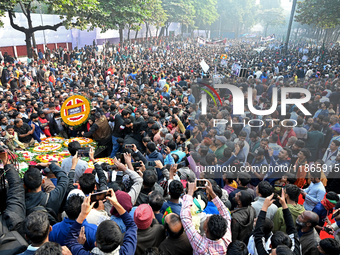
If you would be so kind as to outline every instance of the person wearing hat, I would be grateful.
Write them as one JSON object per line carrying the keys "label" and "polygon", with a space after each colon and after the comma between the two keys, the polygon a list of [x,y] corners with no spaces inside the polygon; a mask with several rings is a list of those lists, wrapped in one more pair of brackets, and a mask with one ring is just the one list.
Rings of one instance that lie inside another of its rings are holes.
{"label": "person wearing hat", "polygon": [[158,247],[165,238],[165,231],[163,225],[159,224],[155,218],[154,220],[154,214],[152,209],[149,204],[140,204],[134,212],[134,221],[136,224],[138,229],[137,232],[137,245],[135,255],[143,255],[145,250],[146,249],[152,247]]}
{"label": "person wearing hat", "polygon": [[328,222],[326,219],[329,215],[333,213],[333,209],[336,205],[339,200],[339,196],[334,191],[327,192],[325,196],[321,201],[316,204],[312,211],[319,215],[319,223],[315,227],[319,234],[322,229],[323,231],[323,227],[326,221]]}
{"label": "person wearing hat", "polygon": [[220,136],[216,135],[215,138],[215,143],[217,148],[214,153],[215,154],[217,159],[219,159],[223,157],[223,153],[225,148],[227,148],[226,144],[227,140],[225,136]]}

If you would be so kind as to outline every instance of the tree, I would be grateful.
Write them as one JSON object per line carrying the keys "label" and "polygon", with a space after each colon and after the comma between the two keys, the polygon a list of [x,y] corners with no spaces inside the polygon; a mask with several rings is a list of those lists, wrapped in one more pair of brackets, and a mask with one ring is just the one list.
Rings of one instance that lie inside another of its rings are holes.
{"label": "tree", "polygon": [[283,25],[285,22],[285,18],[283,14],[283,9],[281,6],[281,0],[260,0],[257,17],[265,28],[265,36],[267,36],[267,31],[269,26],[276,26]]}
{"label": "tree", "polygon": [[235,31],[235,37],[237,38],[240,31],[250,29],[256,22],[256,7],[253,0],[218,0],[217,5],[217,11],[220,17],[220,19],[215,22],[211,27],[211,31],[217,28],[221,31],[224,30]]}
{"label": "tree", "polygon": [[183,25],[190,26],[194,26],[195,10],[192,0],[163,0],[162,3],[163,8],[166,12],[168,14],[168,18],[166,22],[164,27],[163,26],[160,32],[160,36],[164,34],[164,29],[166,30],[166,36],[168,36],[168,29],[172,21],[173,22],[178,22],[182,24]]}
{"label": "tree", "polygon": [[[11,26],[15,29],[24,33],[25,35],[25,40],[27,48],[27,56],[31,58],[32,56],[32,50],[31,39],[34,32],[45,30],[52,30],[57,31],[58,27],[64,26],[67,28],[76,27],[80,29],[86,29],[90,24],[92,28],[97,24],[96,16],[99,14],[103,16],[106,14],[99,9],[99,2],[96,0],[55,0],[51,1],[45,0],[35,0],[40,4],[47,4],[49,12],[60,15],[61,21],[53,25],[35,26],[32,23],[31,13],[35,12],[37,6],[33,5],[33,1],[7,0],[2,0],[0,3],[0,16],[7,12],[9,17]],[[14,9],[19,6],[27,20],[28,26],[27,28],[16,24],[14,19],[15,17],[15,13]]]}
{"label": "tree", "polygon": [[213,23],[218,19],[219,15],[217,11],[217,0],[193,0],[193,2],[195,10],[195,16],[194,23],[195,27],[205,29]]}
{"label": "tree", "polygon": [[306,0],[297,3],[297,7],[295,19],[298,22],[302,24],[315,25],[319,27],[328,29],[329,28],[333,28],[340,24],[340,0]]}
{"label": "tree", "polygon": [[[340,25],[340,0],[305,0],[305,1],[297,3],[297,8],[295,18],[296,21],[303,25],[305,24],[310,25],[314,25],[315,27],[326,31],[321,31],[321,34],[324,33],[324,43],[327,37],[330,38],[335,30],[336,26]],[[335,37],[338,38],[338,33]]]}
{"label": "tree", "polygon": [[159,28],[165,26],[165,22],[167,21],[168,17],[168,16],[165,10],[163,9],[161,0],[150,0],[149,5],[150,10],[151,8],[151,15],[147,18],[144,20],[146,27],[147,31],[146,32],[146,38],[148,37],[149,25],[152,25],[156,27],[158,32],[158,30]]}
{"label": "tree", "polygon": [[285,19],[284,16],[282,12],[282,8],[274,8],[270,9],[260,10],[258,16],[265,28],[265,36],[267,36],[267,30],[269,26],[275,26],[282,25],[285,23]]}
{"label": "tree", "polygon": [[147,18],[152,14],[148,6],[150,0],[100,0],[100,7],[104,10],[110,14],[104,17],[99,17],[100,21],[100,26],[103,32],[109,29],[119,29],[120,41],[121,45],[123,45],[123,30],[126,25],[140,24]]}

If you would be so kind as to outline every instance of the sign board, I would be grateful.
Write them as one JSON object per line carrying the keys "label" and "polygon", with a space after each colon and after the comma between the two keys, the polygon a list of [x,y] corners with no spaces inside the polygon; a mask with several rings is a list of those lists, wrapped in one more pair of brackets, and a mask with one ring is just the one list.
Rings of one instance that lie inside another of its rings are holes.
{"label": "sign board", "polygon": [[204,58],[200,63],[200,64],[202,68],[205,73],[209,70],[209,67],[204,60]]}

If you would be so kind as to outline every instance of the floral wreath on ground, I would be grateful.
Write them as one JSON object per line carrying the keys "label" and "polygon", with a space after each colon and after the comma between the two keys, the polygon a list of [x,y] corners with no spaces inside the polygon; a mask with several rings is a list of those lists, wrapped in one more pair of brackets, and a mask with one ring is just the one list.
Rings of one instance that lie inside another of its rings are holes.
{"label": "floral wreath on ground", "polygon": [[68,139],[64,141],[63,145],[67,148],[69,143],[74,141],[78,141],[82,147],[88,147],[84,145],[89,145],[95,143],[93,140],[94,139],[89,138],[77,137],[69,139]]}
{"label": "floral wreath on ground", "polygon": [[49,153],[57,151],[61,149],[62,149],[62,145],[57,143],[50,143],[46,144],[41,144],[33,148],[33,153]]}
{"label": "floral wreath on ground", "polygon": [[42,138],[41,140],[41,144],[59,143],[62,144],[65,140],[65,138],[56,136],[54,137],[50,137]]}

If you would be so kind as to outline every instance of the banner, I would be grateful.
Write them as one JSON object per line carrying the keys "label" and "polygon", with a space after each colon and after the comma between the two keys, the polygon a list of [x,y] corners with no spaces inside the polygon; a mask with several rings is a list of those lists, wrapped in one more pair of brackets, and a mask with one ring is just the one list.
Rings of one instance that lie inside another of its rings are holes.
{"label": "banner", "polygon": [[274,40],[275,38],[275,34],[265,37],[261,37],[261,42]]}
{"label": "banner", "polygon": [[253,38],[257,36],[257,34],[248,34],[244,37],[249,38]]}
{"label": "banner", "polygon": [[201,46],[201,44],[209,46],[214,46],[225,45],[226,41],[226,39],[222,40],[219,40],[211,42],[208,41],[204,38],[198,37],[197,40],[198,44],[200,44]]}

